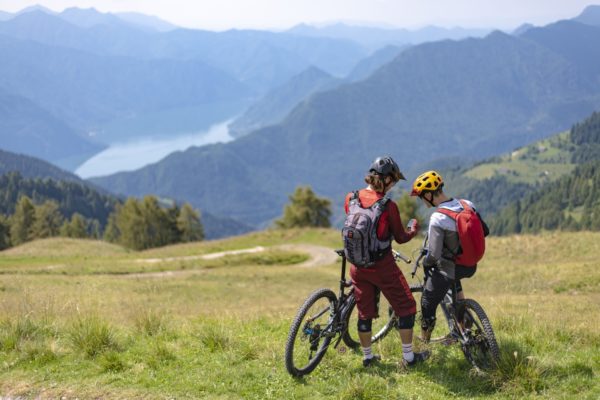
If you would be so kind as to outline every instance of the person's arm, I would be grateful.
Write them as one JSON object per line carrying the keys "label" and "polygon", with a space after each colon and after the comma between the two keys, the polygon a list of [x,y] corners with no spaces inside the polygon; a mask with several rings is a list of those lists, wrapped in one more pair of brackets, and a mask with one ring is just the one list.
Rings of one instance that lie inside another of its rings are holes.
{"label": "person's arm", "polygon": [[418,231],[418,226],[414,225],[410,231],[405,230],[401,219],[397,205],[393,201],[389,201],[387,206],[388,214],[388,219],[391,233],[397,243],[402,244],[410,241],[413,237],[417,235]]}
{"label": "person's arm", "polygon": [[437,266],[441,259],[442,255],[444,240],[444,233],[443,229],[439,226],[437,226],[430,222],[428,234],[428,248],[427,254],[423,261],[423,265],[426,267],[432,267]]}

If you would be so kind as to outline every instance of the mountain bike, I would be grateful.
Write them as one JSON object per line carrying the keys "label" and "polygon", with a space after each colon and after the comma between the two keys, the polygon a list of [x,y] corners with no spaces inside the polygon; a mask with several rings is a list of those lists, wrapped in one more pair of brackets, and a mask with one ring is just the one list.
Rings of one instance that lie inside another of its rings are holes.
{"label": "mountain bike", "polygon": [[[466,358],[476,370],[489,370],[496,366],[500,357],[500,352],[491,323],[484,310],[478,302],[472,299],[459,300],[456,296],[456,285],[453,284],[440,304],[441,309],[447,323],[448,333],[444,335],[430,339],[427,343],[448,345],[459,343],[462,351]],[[373,334],[373,342],[383,339],[396,325],[397,319],[393,311],[389,306],[388,311],[389,319]],[[426,236],[411,274],[414,279],[418,269],[422,267],[422,260],[426,253],[424,251],[427,240]],[[409,285],[412,293],[423,292],[424,282],[421,282]],[[395,259],[404,259],[405,257],[393,250]],[[428,278],[424,272],[424,281]]]}
{"label": "mountain bike", "polygon": [[[356,305],[352,283],[346,279],[346,258],[343,250],[336,250],[337,254],[342,257],[341,270],[341,276],[338,296],[331,290],[327,288],[322,288],[315,291],[307,298],[299,309],[291,325],[285,347],[285,363],[287,371],[293,376],[298,377],[308,374],[314,370],[322,359],[332,342],[336,349],[342,340],[349,348],[356,348],[360,345],[357,337],[353,335],[354,330],[349,330],[351,316]],[[401,258],[406,262],[412,262],[408,259],[396,251],[396,257]],[[380,336],[385,336],[386,332]]]}

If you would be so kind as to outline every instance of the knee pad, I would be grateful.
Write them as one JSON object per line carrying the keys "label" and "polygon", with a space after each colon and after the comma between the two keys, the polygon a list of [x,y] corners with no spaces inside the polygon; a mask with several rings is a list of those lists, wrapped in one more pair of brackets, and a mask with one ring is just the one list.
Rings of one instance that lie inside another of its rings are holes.
{"label": "knee pad", "polygon": [[424,318],[426,317],[421,318],[421,327],[422,329],[427,331],[431,331],[434,329],[436,322],[436,317],[434,316],[432,317]]}
{"label": "knee pad", "polygon": [[361,332],[371,332],[372,330],[372,319],[367,319],[365,320],[359,319],[357,325],[358,331]]}
{"label": "knee pad", "polygon": [[396,325],[397,329],[411,329],[414,327],[415,319],[415,315],[410,315],[412,316],[398,317],[397,323]]}

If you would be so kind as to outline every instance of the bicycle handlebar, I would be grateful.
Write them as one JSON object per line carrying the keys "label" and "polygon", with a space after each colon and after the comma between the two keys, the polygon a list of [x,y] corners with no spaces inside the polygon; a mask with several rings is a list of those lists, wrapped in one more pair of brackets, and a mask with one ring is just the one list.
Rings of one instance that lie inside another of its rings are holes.
{"label": "bicycle handlebar", "polygon": [[392,250],[393,255],[396,260],[400,260],[406,263],[407,264],[411,264],[412,262],[412,260],[407,257],[403,255],[399,252],[395,250]]}

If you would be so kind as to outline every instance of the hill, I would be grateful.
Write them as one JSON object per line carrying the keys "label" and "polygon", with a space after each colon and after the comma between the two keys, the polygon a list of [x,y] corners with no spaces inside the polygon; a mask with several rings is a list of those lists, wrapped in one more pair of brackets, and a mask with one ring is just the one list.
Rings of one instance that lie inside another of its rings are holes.
{"label": "hill", "polygon": [[66,169],[73,169],[83,160],[104,148],[101,144],[93,142],[84,136],[84,132],[76,130],[41,107],[24,97],[11,95],[0,89],[0,147],[8,151],[26,154],[52,162]]}
{"label": "hill", "polygon": [[478,162],[471,166],[461,167],[460,161],[449,165],[434,165],[430,167],[442,171],[452,194],[456,194],[474,201],[482,211],[490,218],[510,204],[535,193],[551,183],[576,173],[575,168],[587,162],[600,159],[599,142],[597,135],[599,114],[596,112],[586,119],[573,125],[570,130],[516,149],[511,152]]}
{"label": "hill", "polygon": [[311,95],[316,92],[334,87],[342,82],[323,71],[315,67],[311,67],[291,79],[285,84],[272,90],[251,106],[239,117],[234,120],[229,126],[229,132],[232,137],[239,137],[245,135],[253,131],[279,122],[284,119],[292,109]]}
{"label": "hill", "polygon": [[586,163],[578,167],[571,173],[525,196],[522,200],[513,202],[503,209],[493,221],[491,228],[493,233],[503,235],[517,233],[537,233],[543,230],[600,230],[600,203],[597,199],[600,194],[600,160]]}
{"label": "hill", "polygon": [[512,202],[493,220],[492,231],[499,234],[523,233],[536,233],[542,230],[554,230],[558,229],[571,230],[600,230],[600,203],[598,199],[600,191],[600,113],[594,113],[591,117],[581,123],[574,126],[570,132],[570,158],[565,159],[579,165],[573,171],[561,177],[555,181],[547,184],[523,197]]}
{"label": "hill", "polygon": [[[9,397],[148,398],[313,398],[316,392],[323,399],[392,398],[460,399],[491,398],[501,400],[525,397],[534,400],[577,397],[594,399],[600,388],[597,377],[600,335],[595,328],[600,322],[600,314],[589,311],[598,300],[600,274],[594,266],[600,249],[600,234],[587,232],[515,236],[489,239],[486,255],[475,277],[462,281],[466,294],[483,305],[490,319],[501,350],[500,369],[486,374],[474,372],[457,345],[431,345],[432,357],[427,363],[409,371],[399,366],[403,351],[397,335],[389,335],[373,349],[384,357],[381,364],[367,371],[362,368],[360,354],[345,347],[331,348],[315,371],[300,381],[288,376],[283,363],[284,343],[293,317],[303,300],[318,287],[337,289],[340,270],[339,264],[319,264],[308,268],[297,262],[311,254],[296,247],[283,248],[279,245],[334,247],[340,240],[338,231],[328,230],[265,231],[227,240],[172,246],[139,253],[88,241],[39,241],[0,254],[0,300],[2,307],[0,330],[0,360],[6,363],[0,371],[0,391]],[[206,260],[203,256],[227,250],[248,250],[263,246],[264,250],[245,254],[230,254]],[[419,244],[415,241],[399,248],[408,255]],[[442,334],[445,324],[437,324],[438,333]],[[568,352],[555,351],[564,347]]]}
{"label": "hill", "polygon": [[71,181],[83,184],[85,183],[77,176],[43,160],[28,156],[0,150],[0,176],[12,172],[17,172],[25,178],[51,178],[56,180]]}
{"label": "hill", "polygon": [[24,195],[32,199],[36,204],[40,204],[47,200],[52,200],[58,203],[60,213],[65,217],[70,219],[73,214],[77,213],[90,220],[97,220],[102,228],[106,225],[109,216],[120,200],[113,196],[101,193],[86,185],[75,181],[62,181],[49,178],[24,178],[16,171],[0,176],[0,213],[9,215],[14,213],[15,207],[19,198]]}
{"label": "hill", "polygon": [[352,81],[358,81],[368,77],[379,68],[390,62],[409,46],[398,46],[388,45],[376,51],[368,57],[360,61],[347,76],[345,80]]}
{"label": "hill", "polygon": [[[219,214],[226,213],[247,223],[264,225],[280,214],[289,194],[300,184],[310,184],[319,195],[330,197],[339,205],[347,191],[361,186],[365,169],[378,154],[390,154],[398,160],[403,170],[409,170],[435,158],[460,157],[464,163],[475,158],[481,159],[507,151],[566,128],[600,107],[600,80],[590,78],[597,61],[589,59],[598,51],[590,48],[600,41],[600,28],[568,22],[530,30],[526,33],[541,31],[530,37],[516,37],[496,32],[483,39],[429,43],[410,48],[365,80],[318,93],[297,107],[278,125],[261,129],[230,143],[190,149],[170,156],[155,164],[136,171],[95,179],[98,184],[128,194],[157,193],[188,200],[197,206]],[[577,48],[580,56],[589,48],[590,56],[569,58],[566,53],[566,42]],[[561,45],[545,43],[548,37],[554,37],[562,34]],[[219,191],[206,191],[204,187],[218,187]],[[596,77],[600,75],[600,68],[594,72]],[[185,172],[194,170],[193,176]]]}

